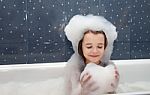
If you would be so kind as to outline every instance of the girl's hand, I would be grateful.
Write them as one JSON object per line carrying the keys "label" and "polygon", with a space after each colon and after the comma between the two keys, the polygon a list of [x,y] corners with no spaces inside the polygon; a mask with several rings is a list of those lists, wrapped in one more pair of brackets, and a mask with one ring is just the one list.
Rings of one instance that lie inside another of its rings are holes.
{"label": "girl's hand", "polygon": [[83,86],[88,82],[89,79],[90,81],[91,75],[89,73],[85,73],[81,79],[80,82],[82,87]]}
{"label": "girl's hand", "polygon": [[115,77],[113,82],[111,84],[112,89],[114,89],[114,91],[117,87],[119,82],[120,77],[116,66],[114,66],[114,77]]}
{"label": "girl's hand", "polygon": [[92,77],[88,72],[84,74],[80,81],[82,89],[83,89],[82,92],[83,93],[85,94],[83,95],[88,95],[86,93],[97,90],[99,87],[93,79],[92,81]]}
{"label": "girl's hand", "polygon": [[119,74],[116,66],[114,67],[115,71],[115,78],[118,83],[119,81],[120,75]]}

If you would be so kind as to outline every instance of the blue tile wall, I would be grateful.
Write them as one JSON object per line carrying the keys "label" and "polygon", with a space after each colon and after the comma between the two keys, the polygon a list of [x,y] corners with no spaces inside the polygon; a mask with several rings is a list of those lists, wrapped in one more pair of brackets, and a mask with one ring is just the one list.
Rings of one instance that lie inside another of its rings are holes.
{"label": "blue tile wall", "polygon": [[80,14],[86,15],[88,14],[101,15],[110,21],[117,27],[118,37],[114,44],[114,51],[112,55],[112,59],[146,59],[150,58],[150,11],[149,13],[150,7],[150,0],[0,0],[0,64],[22,64],[41,63],[54,62],[67,61],[74,52],[71,43],[67,39],[63,30],[65,26],[73,15]]}

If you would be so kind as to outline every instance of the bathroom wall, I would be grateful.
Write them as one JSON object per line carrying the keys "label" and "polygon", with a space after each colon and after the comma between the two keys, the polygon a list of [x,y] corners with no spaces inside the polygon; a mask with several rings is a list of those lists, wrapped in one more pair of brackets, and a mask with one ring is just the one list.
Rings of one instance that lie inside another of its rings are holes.
{"label": "bathroom wall", "polygon": [[66,38],[65,34],[63,30],[65,26],[68,22],[71,17],[77,14],[88,15],[86,14],[102,15],[111,22],[117,27],[118,37],[114,44],[114,51],[112,55],[112,59],[146,59],[150,58],[150,0],[0,0],[0,64],[20,64],[41,63],[54,62],[67,61],[73,53],[72,46],[70,42]]}

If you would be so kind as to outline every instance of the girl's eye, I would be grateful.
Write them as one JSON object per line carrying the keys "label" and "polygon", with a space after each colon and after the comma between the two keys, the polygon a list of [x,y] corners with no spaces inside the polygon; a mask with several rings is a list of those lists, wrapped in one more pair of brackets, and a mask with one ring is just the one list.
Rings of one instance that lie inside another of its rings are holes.
{"label": "girl's eye", "polygon": [[98,46],[99,49],[100,47],[100,49],[104,47],[102,46]]}
{"label": "girl's eye", "polygon": [[86,47],[89,49],[93,47],[91,46]]}

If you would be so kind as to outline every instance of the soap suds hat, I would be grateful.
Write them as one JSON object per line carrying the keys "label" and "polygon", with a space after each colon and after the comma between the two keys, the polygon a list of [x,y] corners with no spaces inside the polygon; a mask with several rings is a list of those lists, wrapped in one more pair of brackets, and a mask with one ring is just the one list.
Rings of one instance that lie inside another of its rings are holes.
{"label": "soap suds hat", "polygon": [[75,15],[75,17],[74,15],[66,26],[64,30],[68,39],[69,40],[71,41],[73,48],[75,52],[78,52],[78,44],[79,42],[82,38],[84,34],[84,32],[89,31],[87,30],[98,31],[103,31],[105,34],[107,38],[108,43],[104,53],[104,55],[102,59],[102,62],[108,62],[110,59],[110,57],[112,53],[113,49],[113,45],[114,41],[117,37],[116,27],[110,22],[107,20],[102,16],[86,15],[87,16],[79,15]]}

